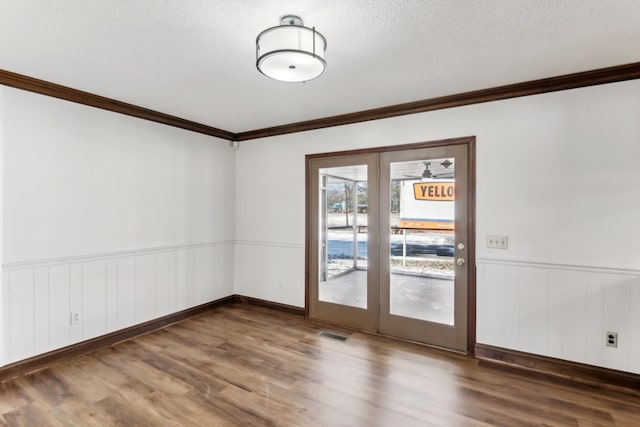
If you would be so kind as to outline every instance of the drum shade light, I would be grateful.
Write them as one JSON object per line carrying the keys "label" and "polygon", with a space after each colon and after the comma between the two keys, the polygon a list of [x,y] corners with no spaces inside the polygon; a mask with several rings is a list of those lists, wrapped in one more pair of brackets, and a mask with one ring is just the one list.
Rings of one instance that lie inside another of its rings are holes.
{"label": "drum shade light", "polygon": [[266,29],[259,34],[256,40],[256,66],[261,73],[273,79],[286,82],[305,82],[319,77],[326,70],[326,62],[324,58],[326,47],[326,40],[323,35],[316,31],[315,27],[311,28],[305,27],[301,18],[294,15],[285,15],[280,20],[280,25]]}

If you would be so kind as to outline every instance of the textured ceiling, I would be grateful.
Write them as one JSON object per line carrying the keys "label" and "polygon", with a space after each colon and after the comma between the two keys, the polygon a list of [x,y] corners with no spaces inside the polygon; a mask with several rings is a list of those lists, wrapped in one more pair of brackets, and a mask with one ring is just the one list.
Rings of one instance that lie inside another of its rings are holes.
{"label": "textured ceiling", "polygon": [[[240,132],[524,81],[640,61],[640,0],[282,0],[278,1],[256,0],[0,0],[0,68],[123,101],[233,132]],[[260,31],[277,24],[283,14],[297,14],[327,38],[327,71],[318,79],[305,83],[280,83],[267,78],[255,70],[255,38]]]}

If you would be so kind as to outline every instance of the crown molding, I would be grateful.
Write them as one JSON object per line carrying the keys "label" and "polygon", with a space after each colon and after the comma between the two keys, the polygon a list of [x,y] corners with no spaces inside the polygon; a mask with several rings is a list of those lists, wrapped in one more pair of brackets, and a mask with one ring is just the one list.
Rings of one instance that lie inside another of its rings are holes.
{"label": "crown molding", "polygon": [[546,78],[412,102],[288,124],[236,133],[220,129],[119,101],[0,69],[0,84],[102,109],[156,122],[231,141],[243,141],[376,120],[488,102],[611,83],[640,79],[640,62]]}
{"label": "crown molding", "polygon": [[179,128],[228,140],[235,140],[235,134],[227,131],[202,124],[152,110],[64,86],[30,77],[0,69],[0,84],[7,86],[77,103],[115,112],[138,118],[155,122]]}
{"label": "crown molding", "polygon": [[539,94],[617,82],[636,79],[640,78],[640,62],[629,64],[558,76],[457,94],[395,105],[346,114],[243,132],[236,134],[236,140],[241,141],[344,125],[400,116],[469,105]]}

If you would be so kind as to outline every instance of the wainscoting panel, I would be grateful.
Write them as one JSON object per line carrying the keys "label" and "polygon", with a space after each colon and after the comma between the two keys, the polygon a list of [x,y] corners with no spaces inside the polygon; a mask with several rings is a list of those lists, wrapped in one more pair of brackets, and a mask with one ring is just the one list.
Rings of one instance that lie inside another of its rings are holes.
{"label": "wainscoting panel", "polygon": [[49,302],[50,298],[49,287],[49,272],[47,267],[42,267],[34,269],[34,351],[37,353],[48,351],[50,344],[49,323]]}
{"label": "wainscoting panel", "polygon": [[81,264],[82,270],[82,304],[80,312],[82,317],[80,323],[83,327],[81,339],[92,338],[107,333],[107,265],[106,261],[93,261]]}
{"label": "wainscoting panel", "polygon": [[164,253],[158,253],[155,258],[156,264],[156,288],[157,302],[156,311],[159,316],[163,316],[176,311],[176,289],[175,285],[176,267],[176,253]]}
{"label": "wainscoting panel", "polygon": [[[70,289],[69,296],[70,301],[69,305],[70,311],[68,318],[70,325],[69,329],[70,333],[70,344],[76,343],[82,340],[83,324],[82,326],[83,315],[82,311],[83,297],[83,264],[78,262],[69,264],[70,274],[70,281],[69,285]],[[71,324],[70,319],[71,313],[78,313],[79,319],[78,323]],[[19,325],[12,325],[12,328],[21,329]]]}
{"label": "wainscoting panel", "polygon": [[131,326],[135,323],[135,299],[136,295],[134,291],[135,287],[135,257],[125,257],[117,259],[117,304],[118,308],[117,315],[117,319],[118,329],[122,329]]}
{"label": "wainscoting panel", "polygon": [[177,297],[176,301],[178,307],[183,308],[189,306],[189,302],[191,301],[190,294],[192,294],[194,285],[193,278],[193,250],[183,249],[176,252],[176,277]]}
{"label": "wainscoting panel", "polygon": [[[48,266],[49,274],[49,280],[48,287],[56,291],[50,293],[49,304],[49,336],[50,340],[49,344],[51,349],[62,347],[70,343],[70,283],[69,275],[70,269],[68,264]],[[5,345],[5,354],[9,354],[10,342]],[[4,310],[9,311],[14,311],[5,305]],[[10,295],[10,289],[6,289],[5,295]],[[12,276],[14,272],[7,272],[7,276]],[[11,329],[11,324],[5,324],[5,327]],[[21,359],[14,354],[14,359]],[[8,280],[4,283],[8,284]]]}
{"label": "wainscoting panel", "polygon": [[155,292],[156,280],[156,275],[155,254],[135,256],[135,323],[141,323],[153,319],[156,308],[157,297]]}
{"label": "wainscoting panel", "polygon": [[[5,332],[5,336],[9,338],[10,350],[4,353],[9,357],[18,359],[25,358],[35,353],[35,329],[34,314],[36,304],[34,302],[34,269],[29,269],[11,274],[9,283],[5,283],[5,287],[10,287],[10,291],[4,302],[10,304],[13,309],[9,313],[9,318],[8,325],[10,329]],[[30,330],[29,334],[22,333],[22,330]],[[20,328],[11,328],[12,325],[20,325]]]}
{"label": "wainscoting panel", "polygon": [[296,307],[304,307],[305,301],[305,252],[304,245],[293,244],[278,242],[266,242],[238,240],[236,244],[235,261],[236,266],[235,289],[237,294]]}
{"label": "wainscoting panel", "polygon": [[118,329],[118,263],[117,259],[109,259],[106,261],[107,275],[107,280],[106,295],[107,299],[106,303],[107,321],[107,330],[113,331]]}
{"label": "wainscoting panel", "polygon": [[561,325],[559,330],[555,329],[551,332],[551,336],[558,335],[557,339],[560,341],[560,346],[550,346],[548,355],[561,355],[566,359],[574,361],[586,361],[587,335],[587,273],[583,271],[552,270],[550,285],[554,299],[549,303],[552,316],[559,311]]}
{"label": "wainscoting panel", "polygon": [[152,249],[31,262],[4,266],[3,296],[4,330],[4,364],[8,364],[174,313],[234,294],[233,272],[234,264],[234,242],[222,242],[184,247]]}
{"label": "wainscoting panel", "polygon": [[[479,343],[627,372],[640,373],[640,283],[640,271],[630,270],[573,266],[482,259],[477,261],[477,339]],[[618,348],[605,346],[605,334],[609,331],[618,333]]]}
{"label": "wainscoting panel", "polygon": [[631,306],[630,315],[630,327],[631,325],[630,334],[630,349],[629,349],[631,357],[630,366],[630,371],[635,372],[640,372],[640,305],[637,303],[640,302],[640,278],[634,278],[631,283],[630,290],[630,296],[629,301]]}
{"label": "wainscoting panel", "polygon": [[543,269],[529,268],[523,267],[517,270],[518,298],[518,329],[519,345],[521,350],[527,352],[534,352],[538,349],[543,348],[547,349],[548,316],[546,315],[548,306],[549,296],[549,290],[548,286],[537,286],[541,283],[548,283],[549,279],[549,272]]}

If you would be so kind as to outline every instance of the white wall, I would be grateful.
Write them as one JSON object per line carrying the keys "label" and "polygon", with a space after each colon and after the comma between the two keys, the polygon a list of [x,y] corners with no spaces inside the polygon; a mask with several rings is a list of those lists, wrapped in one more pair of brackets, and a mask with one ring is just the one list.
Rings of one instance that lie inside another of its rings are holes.
{"label": "white wall", "polygon": [[[233,294],[235,175],[234,152],[227,143],[218,139],[155,123],[1,86],[0,120],[4,145],[2,162],[3,190],[3,261],[2,306],[4,363],[8,363]],[[79,312],[80,324],[70,325],[69,312]]]}
{"label": "white wall", "polygon": [[[304,306],[304,234],[305,154],[409,143],[473,135],[477,137],[477,192],[478,342],[640,373],[640,359],[632,356],[640,351],[640,321],[635,313],[640,305],[640,238],[640,155],[640,80],[501,101],[244,142],[236,156],[236,292],[298,306]],[[487,234],[509,235],[509,250],[486,249],[484,242]],[[618,330],[620,347],[612,353],[604,348],[604,330]],[[574,280],[574,272],[585,279]]]}
{"label": "white wall", "polygon": [[233,183],[234,169],[233,152],[226,143],[214,138],[118,114],[12,89],[5,89],[5,180],[5,196],[4,264],[106,252],[227,240],[233,240],[233,210],[234,190]]}

